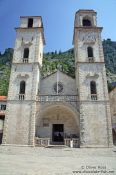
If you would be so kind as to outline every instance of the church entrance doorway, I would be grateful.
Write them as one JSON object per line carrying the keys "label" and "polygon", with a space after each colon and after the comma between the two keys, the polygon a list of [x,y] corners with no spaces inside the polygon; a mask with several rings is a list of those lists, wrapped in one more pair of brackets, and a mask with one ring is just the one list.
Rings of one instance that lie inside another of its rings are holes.
{"label": "church entrance doorway", "polygon": [[75,110],[72,106],[61,103],[62,104],[58,103],[59,104],[52,104],[46,105],[46,104],[40,108],[41,110],[38,116],[36,123],[36,134],[35,132],[36,138],[36,143],[40,144],[41,146],[43,145],[47,146],[48,145],[65,145],[70,147],[70,141],[74,140],[73,141],[73,147],[79,147],[79,137],[80,133],[79,120],[79,113],[75,111]]}
{"label": "church entrance doorway", "polygon": [[52,133],[52,141],[55,142],[64,142],[64,125],[62,124],[53,124]]}

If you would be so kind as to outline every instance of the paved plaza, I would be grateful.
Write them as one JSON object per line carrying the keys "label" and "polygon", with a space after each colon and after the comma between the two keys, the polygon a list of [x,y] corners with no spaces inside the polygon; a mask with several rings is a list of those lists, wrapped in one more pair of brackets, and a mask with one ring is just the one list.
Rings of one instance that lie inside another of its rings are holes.
{"label": "paved plaza", "polygon": [[75,149],[67,148],[50,148],[28,147],[0,146],[0,175],[72,175],[77,174],[84,175],[88,174],[89,175],[99,174],[101,175],[103,174],[116,175],[116,148],[105,149],[103,148],[99,149],[99,148],[94,149],[92,148],[79,148]]}

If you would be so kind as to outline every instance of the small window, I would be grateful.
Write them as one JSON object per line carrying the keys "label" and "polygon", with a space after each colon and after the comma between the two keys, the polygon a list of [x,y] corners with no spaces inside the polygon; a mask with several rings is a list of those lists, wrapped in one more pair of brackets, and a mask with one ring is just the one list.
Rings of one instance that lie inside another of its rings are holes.
{"label": "small window", "polygon": [[88,57],[93,57],[93,48],[92,47],[88,47],[87,49]]}
{"label": "small window", "polygon": [[29,58],[29,48],[25,48],[24,51],[23,58]]}
{"label": "small window", "polygon": [[97,100],[97,96],[96,83],[95,81],[91,81],[90,83],[90,87],[91,97],[92,100]]}
{"label": "small window", "polygon": [[28,28],[32,28],[33,26],[33,20],[34,19],[30,18],[28,20]]}
{"label": "small window", "polygon": [[83,19],[83,26],[91,26],[91,21],[88,19]]}
{"label": "small window", "polygon": [[90,84],[91,90],[91,94],[96,94],[96,82],[95,81],[91,81]]}
{"label": "small window", "polygon": [[58,82],[56,82],[53,87],[56,94],[57,93],[62,93],[63,89],[63,84],[60,82],[56,83]]}
{"label": "small window", "polygon": [[25,94],[25,81],[21,81],[20,84],[20,92],[18,93],[22,94]]}
{"label": "small window", "polygon": [[6,110],[6,105],[1,104],[1,110]]}

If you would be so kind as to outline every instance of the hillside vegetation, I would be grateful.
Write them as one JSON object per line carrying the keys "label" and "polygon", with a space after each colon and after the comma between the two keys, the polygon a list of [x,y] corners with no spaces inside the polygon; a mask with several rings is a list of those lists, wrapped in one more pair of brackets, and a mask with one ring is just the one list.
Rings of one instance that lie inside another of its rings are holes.
{"label": "hillside vegetation", "polygon": [[7,95],[8,91],[9,81],[10,75],[11,65],[13,54],[13,49],[6,49],[4,53],[5,54],[1,54],[0,52],[0,95]]}
{"label": "hillside vegetation", "polygon": [[[43,66],[41,70],[41,73],[43,77],[44,77],[56,71],[57,69],[57,68],[70,76],[75,77],[75,66],[74,53],[73,49],[69,49],[68,51],[64,52],[59,51],[44,53]],[[103,45],[105,60],[107,77],[108,81],[109,92],[113,87],[114,86],[116,86],[116,42],[114,42],[109,39],[103,41]],[[10,48],[5,50],[4,54],[1,54],[0,52],[0,95],[7,95],[8,89],[9,80],[10,74],[11,65],[13,54],[13,49]]]}

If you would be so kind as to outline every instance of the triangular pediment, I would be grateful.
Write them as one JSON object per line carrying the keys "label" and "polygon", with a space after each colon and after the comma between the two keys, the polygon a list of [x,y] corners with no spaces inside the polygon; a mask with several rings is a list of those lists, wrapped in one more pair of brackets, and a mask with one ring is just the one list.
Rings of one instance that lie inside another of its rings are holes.
{"label": "triangular pediment", "polygon": [[63,76],[64,75],[72,79],[76,79],[74,78],[71,76],[70,76],[64,72],[59,70],[54,71],[56,72],[49,73],[45,76],[40,79],[45,79],[50,77],[51,76],[52,76],[56,74],[58,74]]}
{"label": "triangular pediment", "polygon": [[75,79],[70,76],[69,77],[66,73],[59,71],[57,71],[53,73],[49,75],[48,75],[45,77],[41,79],[40,88],[40,94],[56,94],[55,89],[57,87],[55,87],[57,84],[57,82],[62,90],[61,93],[62,95],[66,94],[64,95],[68,94],[66,95],[71,94],[69,95],[74,94],[75,96],[76,92],[76,83]]}

